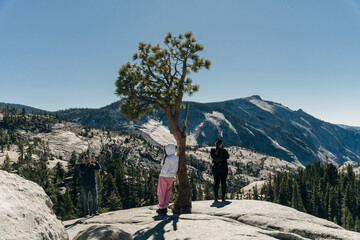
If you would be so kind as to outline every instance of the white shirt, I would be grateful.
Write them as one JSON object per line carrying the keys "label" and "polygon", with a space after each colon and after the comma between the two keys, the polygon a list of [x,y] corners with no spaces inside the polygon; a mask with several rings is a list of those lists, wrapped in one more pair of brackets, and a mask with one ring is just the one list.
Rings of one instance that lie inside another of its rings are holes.
{"label": "white shirt", "polygon": [[166,158],[163,166],[160,173],[160,176],[165,177],[175,177],[178,169],[178,165],[179,159],[178,155],[175,154],[175,145],[173,144],[169,144],[165,146],[165,149],[167,156]]}

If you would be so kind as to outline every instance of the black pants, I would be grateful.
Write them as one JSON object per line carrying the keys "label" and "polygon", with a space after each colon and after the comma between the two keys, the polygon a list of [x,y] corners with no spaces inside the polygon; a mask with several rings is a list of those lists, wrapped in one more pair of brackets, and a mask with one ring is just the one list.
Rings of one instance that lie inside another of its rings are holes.
{"label": "black pants", "polygon": [[225,199],[226,191],[226,184],[228,172],[228,168],[227,164],[222,165],[214,164],[212,168],[212,170],[214,178],[214,188],[215,200],[219,199],[218,198],[218,193],[220,181],[221,181],[221,185],[222,197],[223,201]]}

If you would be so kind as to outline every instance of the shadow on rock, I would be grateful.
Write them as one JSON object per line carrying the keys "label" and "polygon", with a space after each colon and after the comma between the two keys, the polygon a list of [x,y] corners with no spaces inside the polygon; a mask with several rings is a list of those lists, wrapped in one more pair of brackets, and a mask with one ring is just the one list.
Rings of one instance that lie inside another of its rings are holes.
{"label": "shadow on rock", "polygon": [[232,203],[230,202],[232,201],[221,201],[223,202],[214,201],[210,207],[222,208]]}
{"label": "shadow on rock", "polygon": [[71,224],[65,225],[65,227],[64,225],[65,229],[69,229],[74,227],[79,224],[83,224],[87,219],[90,219],[94,217],[92,215],[91,217],[85,218],[80,219],[75,222]]}
{"label": "shadow on rock", "polygon": [[166,215],[159,215],[152,218],[156,221],[160,221],[156,226],[150,229],[142,229],[138,231],[133,235],[135,237],[132,239],[136,240],[149,239],[152,235],[154,240],[162,240],[166,238],[164,238],[165,230],[165,226],[170,223],[172,222],[174,232],[175,231],[177,230],[177,223],[179,219],[179,215],[174,215],[170,216]]}
{"label": "shadow on rock", "polygon": [[85,230],[79,233],[78,234],[74,239],[75,240],[88,240],[86,239],[101,240],[105,239],[108,240],[133,240],[132,236],[128,233],[116,227],[108,225],[103,225],[105,226],[92,226]]}

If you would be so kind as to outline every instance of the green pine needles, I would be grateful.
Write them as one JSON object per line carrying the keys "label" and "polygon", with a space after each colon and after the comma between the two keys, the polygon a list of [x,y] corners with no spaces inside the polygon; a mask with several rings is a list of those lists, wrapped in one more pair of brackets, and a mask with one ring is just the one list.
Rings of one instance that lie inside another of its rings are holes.
{"label": "green pine needles", "polygon": [[119,76],[115,83],[116,87],[116,94],[121,98],[122,102],[120,112],[130,120],[136,120],[151,110],[155,105],[164,112],[167,106],[174,110],[177,103],[181,102],[185,92],[190,95],[199,90],[199,85],[193,84],[191,78],[187,77],[191,72],[197,72],[204,67],[209,70],[211,64],[210,60],[199,57],[198,52],[203,51],[203,46],[198,43],[191,32],[187,32],[176,37],[168,32],[163,41],[164,47],[159,44],[153,45],[142,42],[138,43],[138,52],[132,55],[133,63],[128,62],[121,67],[119,71]]}

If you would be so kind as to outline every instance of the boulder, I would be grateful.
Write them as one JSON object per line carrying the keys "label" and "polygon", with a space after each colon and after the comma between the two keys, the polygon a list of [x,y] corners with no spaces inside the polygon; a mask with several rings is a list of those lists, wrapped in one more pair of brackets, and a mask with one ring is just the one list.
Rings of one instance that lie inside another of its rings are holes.
{"label": "boulder", "polygon": [[28,239],[35,240],[52,239],[65,240],[70,239],[61,221],[57,219],[52,210],[52,202],[41,187],[35,183],[24,179],[17,175],[0,170],[0,239],[13,240]]}

